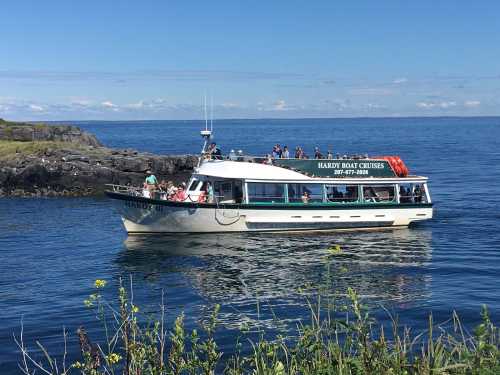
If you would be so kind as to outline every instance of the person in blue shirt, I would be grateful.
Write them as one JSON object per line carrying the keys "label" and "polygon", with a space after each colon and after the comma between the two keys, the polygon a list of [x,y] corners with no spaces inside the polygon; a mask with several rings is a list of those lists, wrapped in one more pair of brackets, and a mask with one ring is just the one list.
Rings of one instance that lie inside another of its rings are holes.
{"label": "person in blue shirt", "polygon": [[144,184],[146,189],[150,191],[154,191],[157,187],[158,183],[158,181],[156,177],[152,172],[152,171],[149,170],[145,173],[147,173],[147,176]]}

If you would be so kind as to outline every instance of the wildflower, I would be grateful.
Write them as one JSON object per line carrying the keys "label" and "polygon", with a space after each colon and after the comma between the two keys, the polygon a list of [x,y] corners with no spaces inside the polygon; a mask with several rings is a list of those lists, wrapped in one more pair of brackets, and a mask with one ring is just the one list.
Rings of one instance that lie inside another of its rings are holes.
{"label": "wildflower", "polygon": [[133,313],[138,313],[139,311],[139,307],[135,305],[134,306],[133,304],[131,309]]}
{"label": "wildflower", "polygon": [[279,375],[284,375],[285,373],[285,369],[283,363],[281,361],[277,361],[274,367],[274,374]]}
{"label": "wildflower", "polygon": [[93,307],[93,302],[91,300],[87,299],[85,300],[84,301],[84,305],[89,308],[92,307]]}
{"label": "wildflower", "polygon": [[101,288],[105,287],[105,286],[107,283],[107,281],[100,279],[96,279],[94,284],[95,288]]}
{"label": "wildflower", "polygon": [[340,245],[336,244],[338,245],[336,245],[332,247],[328,248],[328,252],[332,255],[337,255],[342,253],[342,249],[341,249]]}
{"label": "wildflower", "polygon": [[106,356],[107,361],[111,364],[115,364],[119,362],[122,358],[121,355],[120,355],[116,353],[112,353]]}
{"label": "wildflower", "polygon": [[83,364],[81,362],[77,361],[71,365],[71,367],[79,369],[83,367]]}

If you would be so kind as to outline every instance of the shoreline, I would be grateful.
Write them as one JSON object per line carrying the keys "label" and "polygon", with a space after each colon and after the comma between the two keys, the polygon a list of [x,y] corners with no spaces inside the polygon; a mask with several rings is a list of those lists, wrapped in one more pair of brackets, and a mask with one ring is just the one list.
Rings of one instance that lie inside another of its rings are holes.
{"label": "shoreline", "polygon": [[17,197],[94,196],[103,194],[106,184],[113,184],[141,186],[145,177],[145,171],[152,169],[159,180],[171,180],[177,182],[187,179],[199,158],[193,155],[159,155],[127,149],[115,149],[104,147],[93,134],[86,132],[75,126],[35,124],[8,122],[0,119],[0,197],[12,196]]}

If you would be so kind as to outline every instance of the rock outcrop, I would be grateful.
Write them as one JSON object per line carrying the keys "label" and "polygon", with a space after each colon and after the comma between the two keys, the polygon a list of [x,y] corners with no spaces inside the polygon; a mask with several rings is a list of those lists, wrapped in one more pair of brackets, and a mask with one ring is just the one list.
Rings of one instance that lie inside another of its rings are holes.
{"label": "rock outcrop", "polygon": [[[6,154],[0,155],[0,196],[57,196],[61,195],[80,196],[100,194],[104,191],[106,184],[115,184],[141,186],[144,180],[146,170],[151,169],[159,180],[185,181],[196,165],[198,160],[196,156],[162,156],[130,150],[119,150],[103,147],[93,135],[82,131],[75,126],[44,126],[50,129],[36,134],[43,134],[43,141],[36,141],[35,152],[26,153],[22,149]],[[32,138],[28,137],[30,126],[24,125],[13,126],[9,123],[3,130],[3,140],[32,141]],[[5,137],[5,128],[17,129],[11,132]],[[32,130],[37,125],[31,125]]]}
{"label": "rock outcrop", "polygon": [[20,141],[24,142],[31,141],[45,141],[66,142],[97,147],[103,146],[102,145],[95,136],[87,132],[82,131],[81,129],[75,126],[61,125],[32,124],[16,122],[10,122],[0,119],[0,140],[13,141]]}

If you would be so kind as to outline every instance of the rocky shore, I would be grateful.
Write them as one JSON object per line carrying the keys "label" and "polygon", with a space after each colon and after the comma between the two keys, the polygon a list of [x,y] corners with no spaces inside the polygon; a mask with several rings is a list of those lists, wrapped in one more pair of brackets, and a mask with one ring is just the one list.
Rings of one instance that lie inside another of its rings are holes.
{"label": "rocky shore", "polygon": [[115,184],[141,186],[148,168],[153,170],[158,179],[172,180],[177,182],[186,180],[197,162],[197,157],[188,155],[174,156],[163,156],[129,150],[111,149],[103,146],[94,135],[83,131],[77,127],[62,125],[54,126],[39,124],[13,123],[0,120],[0,196],[82,196],[102,194],[106,184]]}

